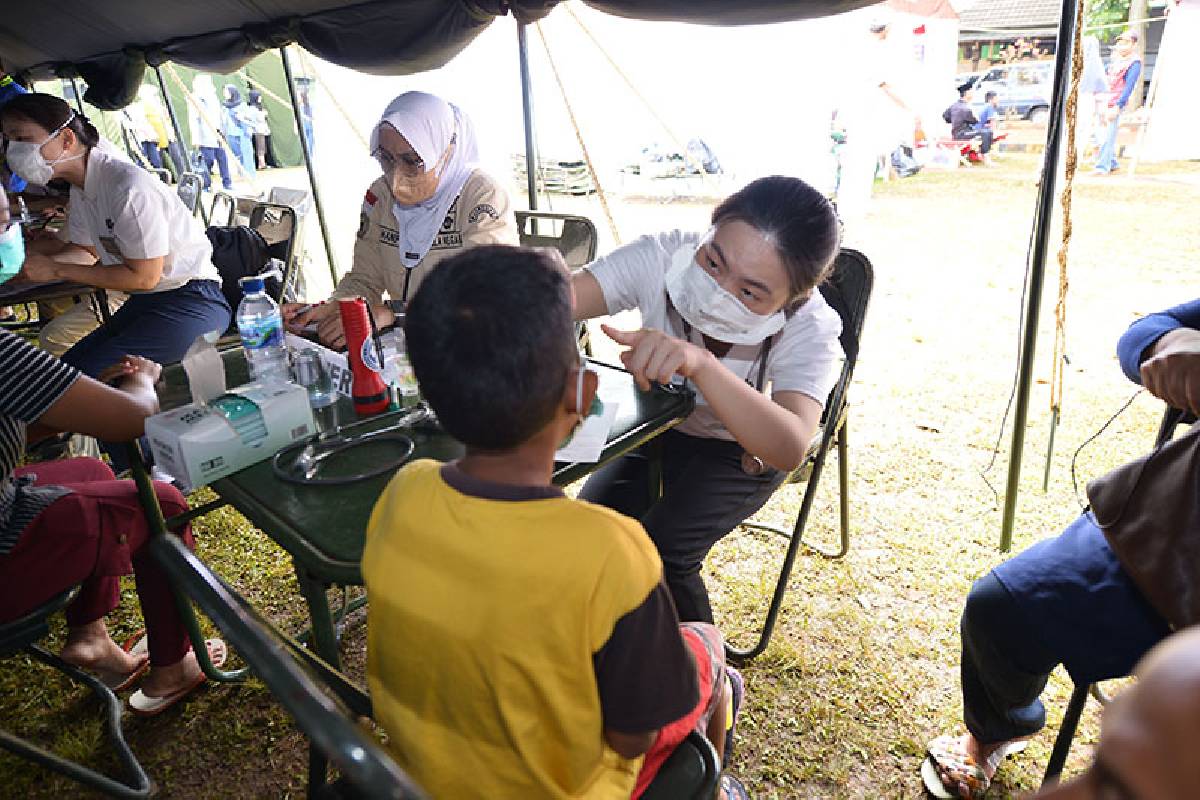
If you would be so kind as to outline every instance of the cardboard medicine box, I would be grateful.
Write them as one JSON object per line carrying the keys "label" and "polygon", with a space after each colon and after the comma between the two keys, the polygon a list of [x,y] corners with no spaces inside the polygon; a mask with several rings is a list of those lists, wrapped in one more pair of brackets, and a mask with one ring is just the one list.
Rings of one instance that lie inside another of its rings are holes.
{"label": "cardboard medicine box", "polygon": [[156,463],[173,476],[185,491],[190,491],[270,457],[287,445],[314,434],[315,427],[307,393],[303,387],[290,383],[268,386],[252,383],[231,390],[203,406],[192,404],[152,416],[146,420],[145,431]]}

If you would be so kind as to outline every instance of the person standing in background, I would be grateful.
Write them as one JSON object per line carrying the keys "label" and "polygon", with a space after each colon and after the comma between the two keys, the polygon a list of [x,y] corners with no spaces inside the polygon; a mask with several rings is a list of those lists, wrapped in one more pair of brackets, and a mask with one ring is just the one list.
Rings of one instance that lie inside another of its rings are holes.
{"label": "person standing in background", "polygon": [[1109,127],[1095,164],[1094,175],[1109,175],[1120,167],[1115,155],[1121,115],[1127,104],[1133,91],[1141,77],[1142,63],[1135,51],[1139,36],[1131,31],[1125,31],[1117,39],[1107,73],[1108,98],[1102,112]]}
{"label": "person standing in background", "polygon": [[237,87],[227,83],[223,89],[224,95],[222,124],[224,134],[234,155],[244,168],[246,177],[252,179],[255,173],[255,162],[252,130],[246,106]]}
{"label": "person standing in background", "polygon": [[[876,19],[869,27],[870,36],[847,93],[847,101],[839,108],[838,118],[846,133],[846,142],[841,151],[841,174],[836,203],[839,216],[847,225],[862,220],[867,211],[880,158],[887,155],[905,140],[910,139],[915,128],[915,114],[888,79],[891,68],[887,40],[890,25],[886,20]],[[907,131],[901,130],[901,119],[906,120]]]}
{"label": "person standing in background", "polygon": [[211,189],[211,173],[215,161],[219,169],[224,189],[229,190],[232,186],[227,157],[216,128],[220,123],[222,116],[222,108],[211,76],[206,74],[197,74],[193,80],[193,92],[189,106],[192,137],[193,144],[200,152],[201,163],[197,165],[202,173],[205,191]]}
{"label": "person standing in background", "polygon": [[1076,135],[1077,151],[1080,158],[1091,144],[1098,144],[1093,140],[1097,130],[1098,100],[1107,90],[1107,84],[1104,65],[1100,53],[1100,46],[1098,38],[1092,34],[1083,38],[1083,71],[1080,78]]}
{"label": "person standing in background", "polygon": [[187,163],[181,146],[176,140],[168,115],[160,98],[159,89],[150,84],[142,84],[138,91],[138,99],[145,114],[147,122],[154,132],[158,148],[169,156],[169,162],[163,159],[163,164],[174,168],[176,182],[183,172],[187,171]]}
{"label": "person standing in background", "polygon": [[156,169],[162,169],[163,165],[158,134],[150,124],[144,107],[140,99],[136,99],[123,109],[123,113],[137,141],[138,150],[148,163]]}
{"label": "person standing in background", "polygon": [[313,130],[313,119],[311,101],[311,79],[297,80],[297,92],[301,122],[305,138],[308,144],[310,158],[315,147],[315,142]]}
{"label": "person standing in background", "polygon": [[258,169],[265,169],[279,166],[274,154],[271,138],[271,130],[266,112],[263,104],[261,92],[256,89],[250,89],[248,93],[249,102],[248,109],[248,114],[253,132]]}

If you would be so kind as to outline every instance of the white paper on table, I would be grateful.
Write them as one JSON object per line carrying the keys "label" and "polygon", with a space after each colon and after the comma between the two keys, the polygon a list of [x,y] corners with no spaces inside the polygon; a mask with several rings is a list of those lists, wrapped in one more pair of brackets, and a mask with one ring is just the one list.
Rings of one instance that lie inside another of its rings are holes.
{"label": "white paper on table", "polygon": [[555,454],[555,461],[574,463],[594,463],[599,461],[616,417],[617,405],[616,401],[604,401],[601,414],[588,416],[563,446]]}

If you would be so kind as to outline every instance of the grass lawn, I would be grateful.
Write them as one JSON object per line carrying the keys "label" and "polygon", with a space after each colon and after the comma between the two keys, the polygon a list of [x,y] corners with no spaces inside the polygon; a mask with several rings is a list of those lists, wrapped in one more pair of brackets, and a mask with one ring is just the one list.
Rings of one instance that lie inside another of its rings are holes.
{"label": "grass lawn", "polygon": [[[877,282],[851,399],[850,433],[853,548],[843,561],[800,556],[771,649],[745,670],[748,691],[734,768],[758,798],[916,798],[924,796],[917,773],[925,741],[942,732],[960,730],[957,617],[971,582],[999,561],[1000,503],[989,485],[1003,491],[1010,431],[1006,429],[995,465],[987,471],[1012,383],[1025,256],[1035,199],[1037,156],[1011,156],[996,167],[931,173],[878,185],[871,220],[846,238],[875,262]],[[1078,181],[1068,300],[1065,402],[1046,491],[1041,490],[1047,440],[1053,306],[1058,279],[1052,246],[1013,552],[1059,530],[1080,512],[1070,472],[1073,453],[1135,392],[1115,364],[1114,342],[1133,319],[1192,297],[1199,240],[1194,209],[1200,198],[1200,164],[1142,166],[1138,178],[1082,179]],[[272,798],[301,796],[305,785],[305,741],[260,683],[208,688],[161,718],[125,720],[130,742],[166,798]],[[22,732],[92,764],[113,769],[90,698],[20,656],[6,661],[0,680],[0,728]],[[287,556],[239,515],[225,508],[197,523],[198,552],[213,568],[285,628],[299,629],[305,616]],[[739,533],[722,542],[709,560],[707,578],[721,626],[743,644],[761,619],[784,542],[776,537]],[[1143,451],[1152,440],[1162,406],[1143,394],[1076,461],[1080,493],[1087,480]],[[1038,784],[1071,684],[1060,671],[1045,693],[1050,727],[1022,755],[1002,766],[991,797],[1016,797]],[[82,796],[76,785],[0,754],[3,795],[51,798]],[[700,220],[706,207],[621,204],[614,210],[626,235]],[[828,541],[836,535],[836,470],[830,461],[806,537]],[[362,673],[365,633],[362,614],[353,618],[343,643],[350,672]],[[794,517],[803,487],[787,487],[776,495],[761,517],[782,524]],[[1097,735],[1096,706],[1090,703],[1067,772],[1080,770]],[[111,625],[118,640],[141,626],[131,582]]]}

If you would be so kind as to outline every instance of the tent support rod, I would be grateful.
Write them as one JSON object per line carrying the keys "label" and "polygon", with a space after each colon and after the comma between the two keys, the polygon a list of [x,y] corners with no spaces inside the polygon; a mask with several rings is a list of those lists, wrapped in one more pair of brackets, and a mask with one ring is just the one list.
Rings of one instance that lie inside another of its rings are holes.
{"label": "tent support rod", "polygon": [[178,143],[181,148],[184,148],[184,140],[170,96],[165,84],[160,66],[155,66],[154,68],[164,102]]}
{"label": "tent support rod", "polygon": [[74,76],[70,79],[78,112],[81,116],[85,115],[82,98],[77,80]]}
{"label": "tent support rod", "polygon": [[[189,150],[185,145],[182,133],[170,95],[167,89],[160,65],[155,65],[154,69],[161,93],[175,136],[175,142],[183,156],[185,162],[181,165],[176,165],[176,169],[189,170],[188,155]],[[209,223],[208,211],[201,201],[198,205],[200,215],[206,227]],[[172,152],[168,143],[168,153]],[[178,175],[177,180],[182,177]]]}
{"label": "tent support rod", "polygon": [[335,287],[338,283],[339,275],[330,239],[322,201],[311,158],[311,150],[300,114],[300,109],[289,55],[285,46],[279,49],[287,83],[292,110],[302,147],[302,155],[307,171],[325,251],[327,255],[329,270]]}
{"label": "tent support rod", "polygon": [[1023,336],[1019,359],[1015,414],[999,549],[1007,553],[1011,548],[1019,484],[1039,319],[1059,160],[1076,17],[1076,4],[1083,0],[1063,0],[1057,40],[1055,76],[1043,167],[1037,200],[1033,248],[1022,325]]}
{"label": "tent support rod", "polygon": [[526,23],[518,23],[517,27],[524,130],[528,204],[530,210],[538,209],[537,194],[537,157],[533,123],[532,91],[528,57]]}

